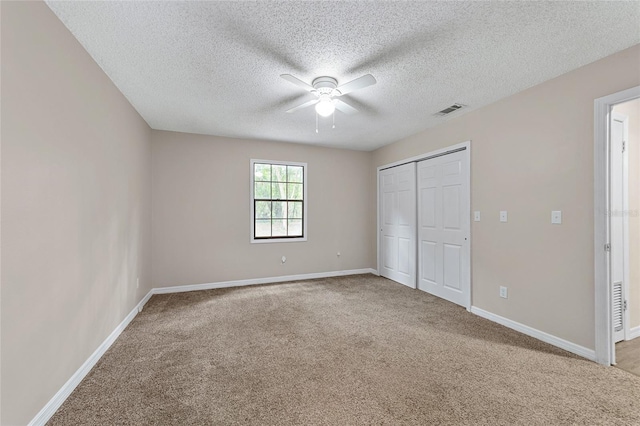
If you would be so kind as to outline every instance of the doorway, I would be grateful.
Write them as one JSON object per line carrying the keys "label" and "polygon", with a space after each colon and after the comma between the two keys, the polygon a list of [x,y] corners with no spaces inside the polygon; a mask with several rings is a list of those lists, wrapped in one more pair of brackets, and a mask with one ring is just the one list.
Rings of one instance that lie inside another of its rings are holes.
{"label": "doorway", "polygon": [[[603,365],[616,365],[624,369],[637,368],[636,374],[640,374],[640,339],[634,339],[640,336],[640,86],[595,100],[595,149],[594,153],[595,181],[595,268],[596,360]],[[635,365],[628,366],[628,359]]]}
{"label": "doorway", "polygon": [[465,307],[471,310],[470,199],[470,141],[461,144],[382,166],[378,168],[378,268],[380,275],[411,287],[416,288]]}
{"label": "doorway", "polygon": [[640,339],[636,339],[640,334],[640,114],[640,98],[614,105],[611,115],[610,141],[611,145],[611,259],[612,295],[612,308],[614,359],[616,366],[640,376]]}

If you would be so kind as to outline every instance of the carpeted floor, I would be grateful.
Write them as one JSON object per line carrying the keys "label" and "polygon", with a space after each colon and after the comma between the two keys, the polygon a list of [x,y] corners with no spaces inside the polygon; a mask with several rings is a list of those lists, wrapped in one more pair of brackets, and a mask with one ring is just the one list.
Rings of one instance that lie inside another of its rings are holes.
{"label": "carpeted floor", "polygon": [[280,284],[154,296],[49,422],[54,425],[137,425],[262,424],[279,425],[306,424],[356,425],[360,424],[551,425],[625,425],[640,424],[640,378],[616,368],[605,368],[476,316],[455,305],[371,274]]}
{"label": "carpeted floor", "polygon": [[640,338],[636,338],[628,341],[623,341],[616,344],[615,348],[616,352],[616,367],[636,375],[640,377]]}

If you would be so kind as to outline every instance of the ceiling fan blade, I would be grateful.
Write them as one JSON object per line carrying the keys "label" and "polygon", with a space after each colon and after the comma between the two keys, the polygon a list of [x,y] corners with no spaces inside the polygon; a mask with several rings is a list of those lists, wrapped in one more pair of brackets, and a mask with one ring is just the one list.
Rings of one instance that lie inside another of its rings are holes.
{"label": "ceiling fan blade", "polygon": [[353,80],[338,87],[337,86],[337,90],[343,95],[351,92],[357,90],[367,87],[376,83],[376,79],[370,74],[368,74]]}
{"label": "ceiling fan blade", "polygon": [[358,112],[358,110],[348,104],[340,99],[335,99],[333,100],[335,108],[344,113],[349,115],[354,114]]}
{"label": "ceiling fan blade", "polygon": [[281,77],[286,80],[310,92],[315,90],[314,87],[306,83],[290,74],[282,74]]}
{"label": "ceiling fan blade", "polygon": [[290,113],[291,113],[303,108],[305,108],[309,106],[311,106],[319,102],[319,100],[318,99],[314,99],[310,101],[309,101],[290,109],[285,112]]}

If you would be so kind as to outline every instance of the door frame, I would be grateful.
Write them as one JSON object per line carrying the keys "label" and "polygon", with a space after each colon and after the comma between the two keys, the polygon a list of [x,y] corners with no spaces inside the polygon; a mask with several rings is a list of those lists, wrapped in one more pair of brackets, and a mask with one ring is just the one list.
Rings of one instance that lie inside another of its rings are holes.
{"label": "door frame", "polygon": [[[467,176],[469,188],[469,195],[468,203],[469,207],[468,224],[469,233],[467,249],[468,269],[469,269],[468,280],[469,294],[466,308],[470,313],[472,304],[472,272],[471,267],[472,263],[471,258],[472,233],[471,226],[471,212],[473,211],[471,203],[471,194],[472,190],[471,179],[471,139],[464,142],[414,156],[383,165],[377,167],[376,176],[376,214],[377,218],[376,225],[376,241],[377,249],[376,253],[377,263],[377,271],[380,271],[380,222],[380,196],[380,171],[389,168],[412,162],[418,162],[436,156],[445,155],[451,152],[463,150],[466,154],[467,158]],[[416,268],[418,267],[417,250],[417,237],[416,240]],[[417,212],[418,206],[416,201],[416,224],[417,222]]]}
{"label": "door frame", "polygon": [[640,85],[609,95],[594,100],[594,261],[595,313],[595,352],[596,362],[608,366],[615,362],[615,346],[613,342],[612,317],[612,301],[610,280],[611,276],[610,265],[610,244],[610,121],[613,105],[640,98]]}

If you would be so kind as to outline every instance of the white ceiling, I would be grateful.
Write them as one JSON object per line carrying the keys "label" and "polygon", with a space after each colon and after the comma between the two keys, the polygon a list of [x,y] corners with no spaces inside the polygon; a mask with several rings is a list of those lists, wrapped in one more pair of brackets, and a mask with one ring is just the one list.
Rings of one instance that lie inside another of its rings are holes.
{"label": "white ceiling", "polygon": [[[153,129],[293,142],[366,150],[375,149],[522,90],[640,42],[640,2],[265,2],[75,2],[47,1],[49,5]],[[313,97],[278,76],[288,72],[309,83],[318,75],[334,76],[341,84],[370,72],[379,83],[342,97],[361,112],[350,116],[336,112],[336,129],[331,129],[330,119],[321,119],[319,135],[315,133],[315,113],[313,107],[289,114],[284,111]],[[470,106],[446,118],[432,116],[438,111],[456,102]]]}

